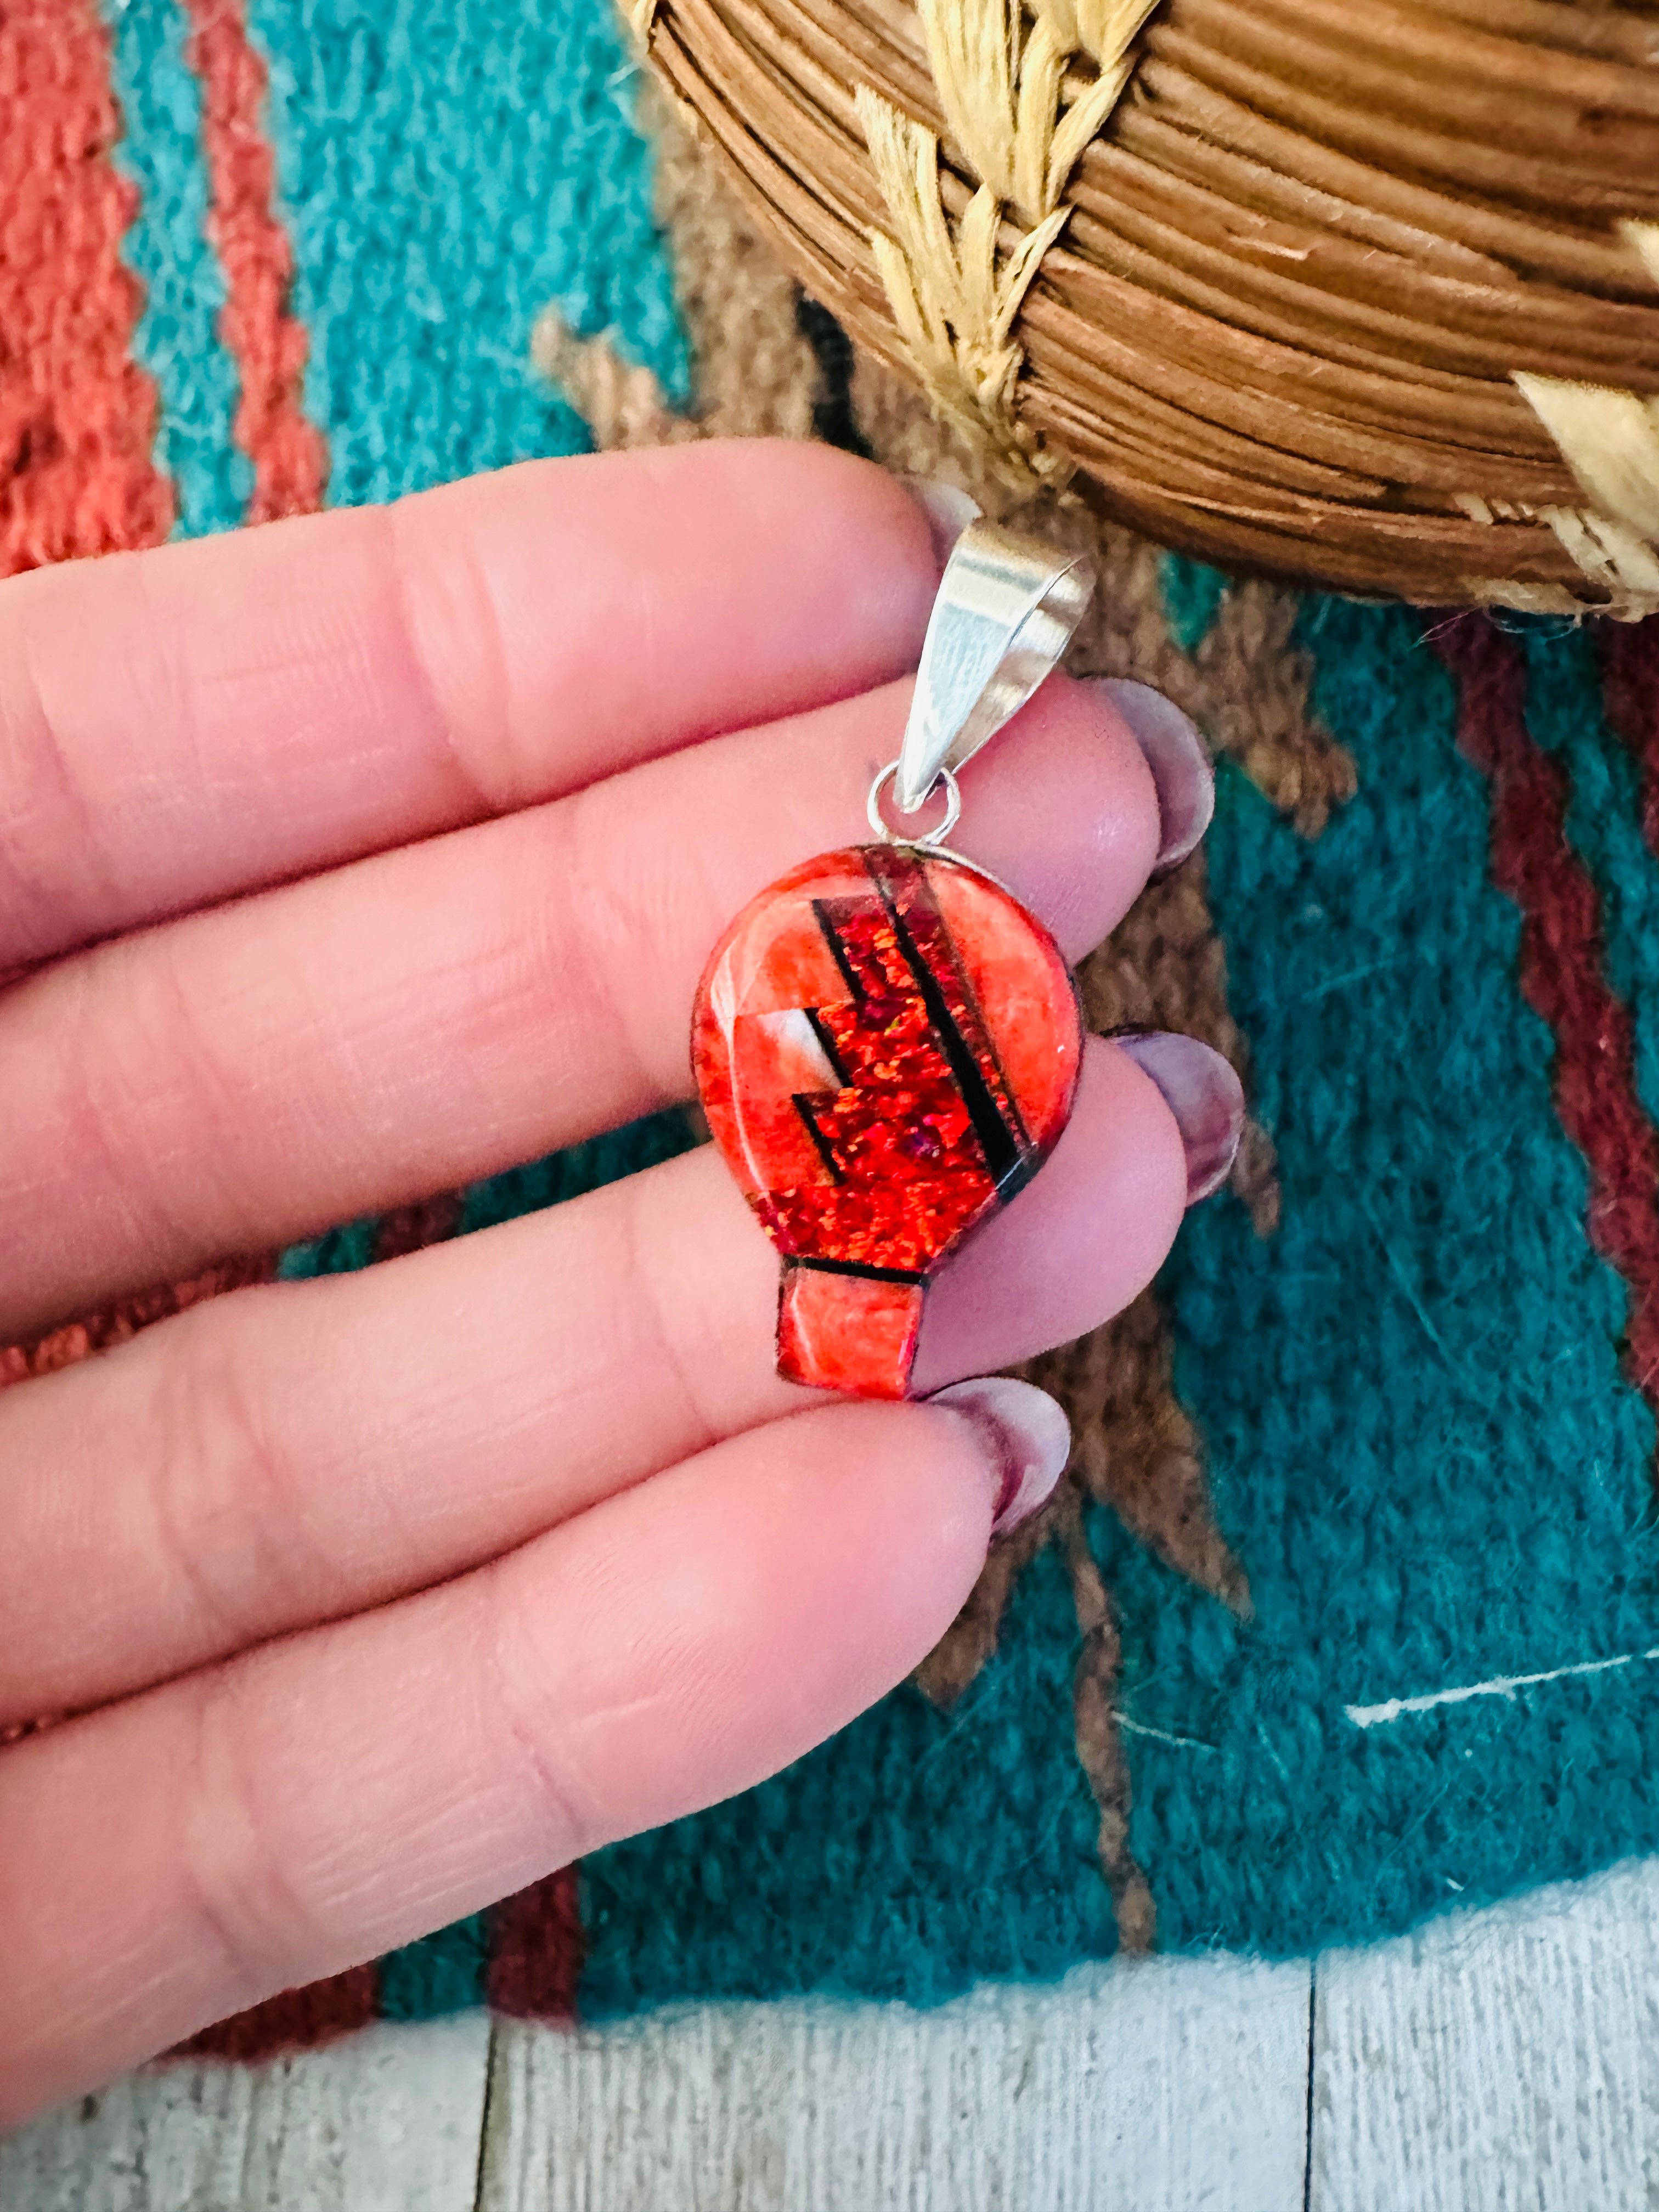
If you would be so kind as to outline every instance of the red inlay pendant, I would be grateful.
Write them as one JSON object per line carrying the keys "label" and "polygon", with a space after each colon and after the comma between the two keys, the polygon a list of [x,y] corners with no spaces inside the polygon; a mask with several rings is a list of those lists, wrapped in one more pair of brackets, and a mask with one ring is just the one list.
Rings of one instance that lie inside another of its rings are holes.
{"label": "red inlay pendant", "polygon": [[1024,1186],[1056,1141],[1070,1113],[1082,1048],[1079,1007],[1066,963],[1049,934],[1006,890],[961,860],[926,847],[880,843],[824,854],[788,872],[743,909],[713,953],[697,994],[692,1041],[696,1079],[714,1140],[784,1262],[778,1322],[778,1371],[798,1382],[884,1399],[906,1395],[927,1279],[975,1226]]}

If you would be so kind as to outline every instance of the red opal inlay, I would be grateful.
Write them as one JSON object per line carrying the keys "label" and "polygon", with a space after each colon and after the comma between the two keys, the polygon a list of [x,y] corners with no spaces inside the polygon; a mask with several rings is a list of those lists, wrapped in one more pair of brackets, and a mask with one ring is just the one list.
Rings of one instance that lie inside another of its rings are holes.
{"label": "red opal inlay", "polygon": [[693,1036],[694,1068],[714,1138],[785,1262],[778,1335],[779,1371],[797,1381],[887,1398],[904,1395],[920,1323],[923,1282],[973,1225],[1022,1188],[1056,1140],[1070,1110],[1082,1045],[1077,999],[1061,956],[1047,933],[1008,893],[962,861],[915,848],[876,845],[823,855],[786,875],[740,913],[712,956],[698,994]]}

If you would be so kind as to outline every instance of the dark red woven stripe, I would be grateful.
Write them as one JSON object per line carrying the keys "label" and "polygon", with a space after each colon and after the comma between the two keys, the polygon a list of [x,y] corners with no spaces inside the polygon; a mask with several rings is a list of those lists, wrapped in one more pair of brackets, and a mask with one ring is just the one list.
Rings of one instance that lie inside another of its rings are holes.
{"label": "dark red woven stripe", "polygon": [[463,1206],[460,1194],[448,1194],[397,1209],[381,1218],[375,1236],[374,1256],[377,1261],[398,1258],[453,1237],[459,1224]]}
{"label": "dark red woven stripe", "polygon": [[1659,617],[1652,617],[1636,624],[1607,624],[1601,660],[1607,711],[1609,723],[1637,756],[1643,768],[1642,832],[1651,850],[1659,854]]}
{"label": "dark red woven stripe", "polygon": [[315,2047],[362,2027],[375,2017],[376,1976],[373,1965],[364,1965],[321,1982],[283,1992],[197,2035],[178,2048],[175,2055],[248,2063],[293,2049]]}
{"label": "dark red woven stripe", "polygon": [[206,229],[223,266],[228,293],[222,333],[239,367],[241,390],[234,435],[254,464],[255,486],[246,519],[256,522],[313,510],[320,504],[327,471],[324,439],[303,413],[301,394],[307,349],[307,333],[289,307],[295,265],[289,236],[273,210],[274,162],[263,126],[268,73],[249,39],[241,0],[185,0],[192,26],[188,56],[202,82],[204,137],[212,197]]}
{"label": "dark red woven stripe", "polygon": [[156,543],[167,535],[173,513],[170,489],[150,459],[155,415],[155,389],[129,357],[129,343],[140,304],[137,285],[118,256],[136,201],[108,158],[119,124],[109,79],[107,40],[94,0],[7,0],[0,9],[0,575],[62,559]]}
{"label": "dark red woven stripe", "polygon": [[486,1977],[486,1997],[492,2009],[509,2016],[558,2021],[574,2019],[583,1942],[576,1868],[562,1869],[492,1909],[489,1919],[490,1955]]}
{"label": "dark red woven stripe", "polygon": [[1554,1094],[1563,1127],[1586,1158],[1591,1178],[1589,1230],[1594,1244],[1624,1277],[1632,1295],[1626,1334],[1627,1370],[1650,1403],[1659,1404],[1659,1139],[1637,1095],[1632,1017],[1606,983],[1601,960],[1603,933],[1595,886],[1569,845],[1565,829],[1566,785],[1562,769],[1537,746],[1525,724],[1525,664],[1517,645],[1483,615],[1450,618],[1431,634],[1431,643],[1461,686],[1459,738],[1465,754],[1491,781],[1492,878],[1522,911],[1521,988],[1557,1039]]}

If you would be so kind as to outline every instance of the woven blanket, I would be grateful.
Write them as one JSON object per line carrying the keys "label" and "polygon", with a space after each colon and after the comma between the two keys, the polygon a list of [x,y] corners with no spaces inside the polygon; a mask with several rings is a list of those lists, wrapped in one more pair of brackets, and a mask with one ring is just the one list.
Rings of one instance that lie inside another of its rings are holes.
{"label": "woven blanket", "polygon": [[[1078,1449],[1053,1508],[994,1554],[967,1611],[917,1678],[828,1746],[750,1795],[564,1870],[491,1911],[210,2033],[226,2054],[487,2000],[512,2013],[605,2014],[688,1997],[832,1990],[932,2001],[978,1978],[1045,1976],[1123,1948],[1295,1949],[1401,1929],[1425,1915],[1659,1846],[1659,1547],[1653,1493],[1659,1314],[1659,629],[1492,620],[1299,597],[1175,559],[1066,507],[1021,518],[1091,545],[1103,580],[1076,665],[1158,684],[1195,716],[1218,757],[1218,817],[1204,852],[1150,892],[1083,975],[1091,1019],[1195,1030],[1235,1058],[1254,1114],[1231,1189],[1189,1218],[1160,1283],[1117,1322],[1035,1370],[1072,1410]],[[726,433],[814,436],[968,482],[969,458],[781,272],[640,72],[605,0],[9,0],[0,13],[0,571],[404,493],[529,456]],[[676,1114],[280,1255],[253,1255],[0,1354],[0,1380],[64,1364],[239,1280],[350,1268],[568,1196],[691,1143]]]}

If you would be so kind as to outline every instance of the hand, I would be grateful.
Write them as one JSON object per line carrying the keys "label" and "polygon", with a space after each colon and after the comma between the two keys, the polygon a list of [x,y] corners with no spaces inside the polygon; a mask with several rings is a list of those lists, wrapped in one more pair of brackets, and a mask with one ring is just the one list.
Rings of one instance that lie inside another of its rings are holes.
{"label": "hand", "polygon": [[[0,1752],[0,2119],[94,2081],[246,2004],[410,1939],[606,1842],[738,1791],[806,1750],[902,1678],[948,1625],[981,1566],[995,1515],[1025,1509],[1058,1478],[1067,1445],[1059,1409],[1023,1384],[994,1384],[942,1406],[828,1402],[772,1372],[775,1259],[708,1147],[574,1203],[350,1276],[239,1291],[155,1327],[105,1357],[0,1391],[0,1725],[69,1714]],[[739,446],[533,465],[407,501],[15,579],[0,600],[0,1344],[104,1299],[500,1170],[688,1094],[688,1010],[704,956],[740,903],[794,861],[860,837],[870,774],[894,754],[937,571],[923,514],[877,471],[817,447]],[[1032,1188],[988,1226],[933,1292],[916,1380],[925,1391],[1006,1364],[1092,1327],[1137,1293],[1164,1255],[1188,1191],[1177,1120],[1127,1052],[1093,1042],[1071,1129]],[[1160,807],[1145,756],[1099,691],[1055,678],[973,769],[963,842],[1081,955],[1124,914],[1159,854]]]}

